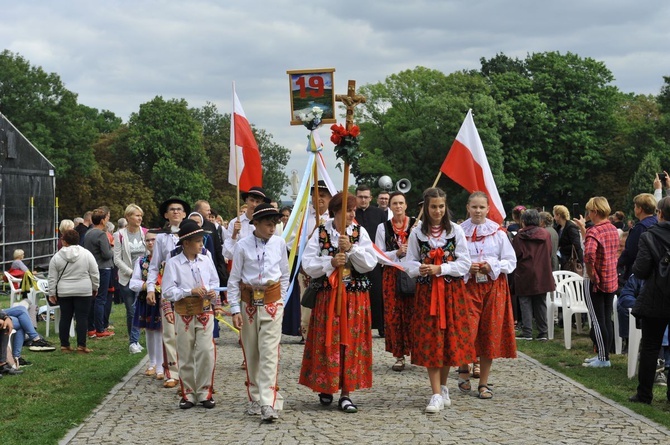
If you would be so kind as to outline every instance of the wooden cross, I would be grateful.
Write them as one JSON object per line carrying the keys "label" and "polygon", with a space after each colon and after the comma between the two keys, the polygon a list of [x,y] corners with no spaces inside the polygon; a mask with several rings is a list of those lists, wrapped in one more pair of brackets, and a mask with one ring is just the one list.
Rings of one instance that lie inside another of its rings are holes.
{"label": "wooden cross", "polygon": [[[353,125],[354,109],[357,105],[366,102],[366,98],[362,95],[356,94],[356,80],[348,80],[348,87],[346,95],[336,95],[335,100],[344,104],[346,108],[346,129],[349,131]],[[349,182],[350,167],[348,162],[345,159],[343,174],[344,173],[342,195],[342,209],[341,214],[342,218],[340,226],[344,232],[346,229],[346,219]],[[345,284],[342,280],[337,290],[336,309],[338,315],[342,315],[342,299],[341,297]],[[339,270],[341,280],[343,277],[343,271],[344,267],[340,265]]]}
{"label": "wooden cross", "polygon": [[366,98],[362,95],[356,94],[356,81],[352,80],[348,80],[348,89],[346,95],[341,95],[339,94],[335,96],[335,100],[344,104],[346,108],[346,129],[349,130],[353,124],[354,109],[356,105],[366,102]]}

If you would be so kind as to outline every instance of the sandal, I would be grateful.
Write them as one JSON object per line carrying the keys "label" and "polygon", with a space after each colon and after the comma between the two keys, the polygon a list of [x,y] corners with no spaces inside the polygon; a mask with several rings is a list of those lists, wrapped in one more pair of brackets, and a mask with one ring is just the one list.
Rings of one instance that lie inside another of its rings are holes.
{"label": "sandal", "polygon": [[355,413],[359,410],[357,410],[357,406],[352,402],[350,398],[346,396],[341,396],[338,402],[338,405],[340,410],[346,413]]}
{"label": "sandal", "polygon": [[396,363],[393,365],[391,369],[394,371],[399,372],[403,371],[405,367],[405,359],[403,356],[402,358],[398,358],[396,359]]}
{"label": "sandal", "polygon": [[321,404],[322,405],[327,406],[333,403],[333,394],[319,393],[318,397]]}
{"label": "sandal", "polygon": [[[470,373],[469,368],[464,370],[459,368],[458,371],[459,375],[458,380],[458,387],[461,392],[466,393],[470,392],[472,388],[469,377]],[[461,377],[462,375],[466,376],[465,378]]]}
{"label": "sandal", "polygon": [[473,367],[472,376],[474,378],[479,379],[480,377],[480,365],[479,363],[475,363]]}
{"label": "sandal", "polygon": [[479,399],[483,399],[487,400],[493,398],[493,394],[492,390],[487,386],[489,385],[479,385],[478,388],[479,393],[478,396]]}

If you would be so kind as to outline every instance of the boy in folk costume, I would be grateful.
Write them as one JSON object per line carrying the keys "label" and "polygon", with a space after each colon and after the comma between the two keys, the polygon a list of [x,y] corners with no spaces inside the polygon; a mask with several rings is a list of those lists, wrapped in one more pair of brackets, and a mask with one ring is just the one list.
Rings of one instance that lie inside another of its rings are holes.
{"label": "boy in folk costume", "polygon": [[233,317],[233,325],[241,331],[241,339],[247,367],[247,385],[250,404],[246,412],[250,415],[261,415],[262,420],[271,422],[279,418],[274,404],[277,398],[277,375],[284,304],[289,282],[288,258],[285,240],[274,235],[276,225],[282,215],[269,204],[260,204],[255,209],[251,220],[254,226],[252,235],[239,239],[233,259],[233,264],[228,284],[228,299]]}
{"label": "boy in folk costume", "polygon": [[180,409],[188,409],[200,402],[204,407],[210,409],[215,407],[215,402],[212,397],[214,370],[216,355],[213,339],[214,314],[223,314],[218,293],[212,289],[219,286],[219,279],[213,262],[209,256],[202,254],[204,231],[195,221],[187,220],[182,223],[178,232],[179,240],[177,244],[183,246],[183,251],[166,262],[162,283],[163,295],[167,300],[174,302],[175,318],[175,329],[177,333],[177,354],[182,397],[179,403]]}
{"label": "boy in folk costume", "polygon": [[162,331],[164,351],[164,362],[163,366],[165,378],[164,387],[169,388],[175,388],[179,379],[177,360],[176,345],[175,318],[171,301],[164,298],[160,301],[156,295],[156,285],[158,281],[159,272],[163,265],[171,256],[171,252],[177,247],[179,227],[184,218],[190,213],[190,206],[184,201],[178,198],[170,198],[160,205],[159,212],[166,221],[165,232],[157,235],[154,246],[153,254],[150,262],[146,284],[147,295],[146,300],[148,305],[152,306],[160,302],[161,306]]}

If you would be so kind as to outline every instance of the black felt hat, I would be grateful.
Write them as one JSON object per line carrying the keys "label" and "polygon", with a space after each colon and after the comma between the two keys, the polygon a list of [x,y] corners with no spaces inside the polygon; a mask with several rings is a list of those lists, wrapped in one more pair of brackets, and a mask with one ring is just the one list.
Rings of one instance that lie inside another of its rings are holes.
{"label": "black felt hat", "polygon": [[184,209],[184,214],[187,215],[192,212],[191,211],[190,205],[181,199],[176,197],[173,197],[168,199],[161,204],[159,208],[159,212],[162,217],[167,213],[169,205],[174,203],[182,205]]}
{"label": "black felt hat", "polygon": [[200,236],[211,233],[211,232],[204,230],[193,220],[189,219],[185,219],[180,225],[178,234],[179,240],[176,245],[182,245],[182,241],[195,237]]}
{"label": "black felt hat", "polygon": [[273,217],[280,218],[281,216],[280,212],[271,205],[264,203],[257,206],[254,211],[252,217],[251,221],[262,219],[268,217]]}
{"label": "black felt hat", "polygon": [[249,191],[241,193],[241,196],[242,200],[246,200],[248,196],[252,195],[261,198],[264,202],[270,204],[271,200],[266,194],[265,190],[261,187],[252,187]]}

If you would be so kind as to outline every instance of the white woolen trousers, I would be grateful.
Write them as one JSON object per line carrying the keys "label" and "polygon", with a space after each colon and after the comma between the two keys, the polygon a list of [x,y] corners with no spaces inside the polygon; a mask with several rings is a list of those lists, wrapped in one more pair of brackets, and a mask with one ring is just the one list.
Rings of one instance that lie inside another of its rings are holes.
{"label": "white woolen trousers", "polygon": [[177,314],[175,320],[179,376],[183,397],[195,404],[202,402],[212,397],[216,351],[213,338],[214,313],[210,311],[198,316],[181,316]]}
{"label": "white woolen trousers", "polygon": [[[161,307],[163,345],[163,365],[165,378],[179,380],[179,371],[177,361],[177,343],[175,325],[170,323],[166,320],[162,304]],[[174,312],[175,322],[179,316]]]}
{"label": "white woolen trousers", "polygon": [[242,345],[247,367],[247,385],[249,400],[258,401],[261,406],[268,405],[275,407],[277,380],[282,323],[284,308],[282,300],[258,307],[241,302],[241,313],[243,321],[241,332]]}

